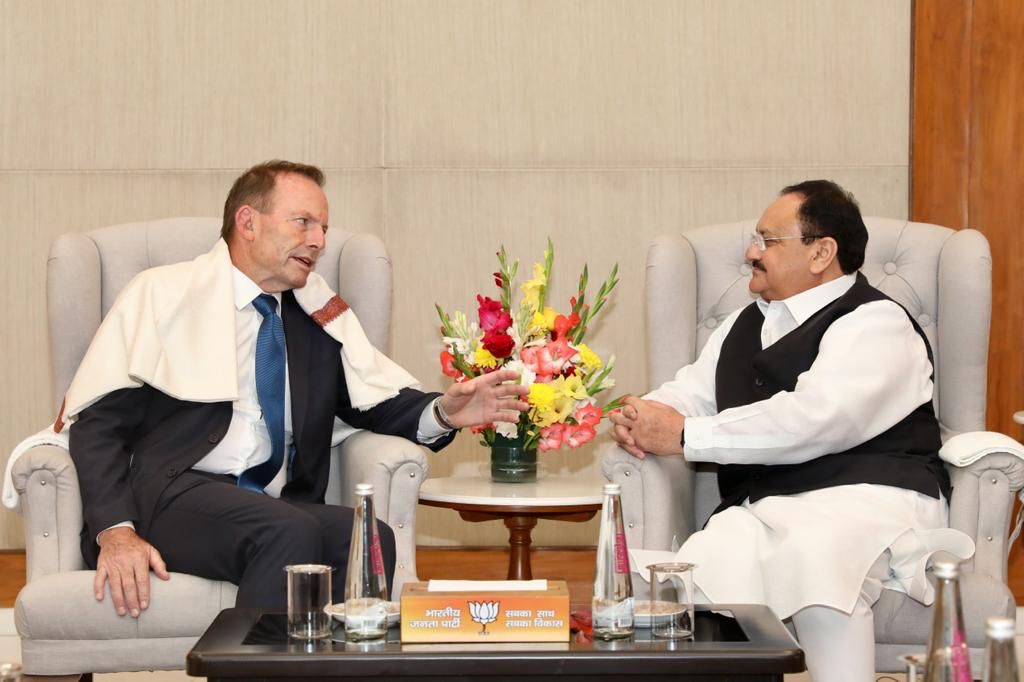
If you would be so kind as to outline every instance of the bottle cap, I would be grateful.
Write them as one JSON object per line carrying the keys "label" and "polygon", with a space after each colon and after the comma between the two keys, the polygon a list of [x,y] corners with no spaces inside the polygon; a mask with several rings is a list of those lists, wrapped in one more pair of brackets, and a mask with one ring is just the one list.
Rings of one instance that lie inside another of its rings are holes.
{"label": "bottle cap", "polygon": [[612,483],[608,483],[603,485],[603,493],[607,495],[608,494],[613,494],[617,495],[621,493],[621,488],[620,484]]}
{"label": "bottle cap", "polygon": [[1001,617],[990,617],[986,619],[986,635],[991,638],[996,639],[1011,639],[1015,637],[1015,620],[1011,618]]}
{"label": "bottle cap", "polygon": [[948,579],[949,578],[957,578],[959,575],[959,562],[947,560],[941,560],[933,562],[932,571],[936,578]]}
{"label": "bottle cap", "polygon": [[360,483],[355,486],[355,495],[372,495],[374,492],[374,488],[373,484],[364,483]]}

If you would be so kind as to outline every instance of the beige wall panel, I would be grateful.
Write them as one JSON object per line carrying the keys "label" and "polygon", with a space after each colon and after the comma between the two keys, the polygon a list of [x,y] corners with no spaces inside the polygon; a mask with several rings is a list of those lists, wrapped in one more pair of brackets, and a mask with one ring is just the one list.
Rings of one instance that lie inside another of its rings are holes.
{"label": "beige wall panel", "polygon": [[0,169],[164,169],[245,167],[261,159],[284,157],[335,167],[376,167],[380,165],[381,6],[365,0],[228,0],[208,3],[197,0],[39,0],[2,0],[0,8]]}
{"label": "beige wall panel", "polygon": [[910,0],[779,0],[767,3],[744,0],[596,0],[581,3],[543,0],[388,0],[385,20],[387,45],[384,165],[431,167],[758,166],[787,164],[906,165],[908,144]]}
{"label": "beige wall panel", "polygon": [[[4,290],[9,293],[6,306],[10,317],[0,341],[0,385],[7,388],[0,396],[0,463],[21,439],[39,430],[54,418],[59,397],[50,397],[49,358],[45,300],[46,258],[51,240],[66,232],[83,232],[107,225],[176,216],[220,215],[225,197],[238,171],[215,172],[115,173],[39,173],[0,172],[0,205],[7,208],[1,229],[9,253],[18,255],[2,269]],[[382,234],[381,171],[327,171],[327,193],[331,208],[331,224],[352,231]],[[20,517],[4,509],[0,532],[0,548],[23,547]]]}
{"label": "beige wall panel", "polygon": [[[791,168],[727,170],[601,171],[386,171],[386,239],[395,264],[395,327],[393,355],[429,389],[442,390],[447,384],[436,363],[441,349],[434,303],[475,316],[475,294],[498,296],[490,273],[498,269],[494,254],[502,243],[520,263],[519,283],[541,257],[547,235],[555,245],[555,262],[550,300],[557,309],[565,309],[585,261],[590,264],[592,296],[615,261],[619,263],[621,280],[612,300],[588,335],[587,343],[603,357],[617,354],[615,394],[646,391],[644,314],[642,304],[646,252],[650,239],[660,234],[712,223],[757,217],[784,184],[812,177],[832,177],[856,193],[866,213],[902,217],[906,216],[907,172],[906,166],[886,168]],[[419,541],[429,544],[504,544],[507,535],[501,523],[467,524],[452,511],[419,507]],[[451,447],[430,457],[431,477],[486,468],[488,454],[474,435],[463,432]],[[542,465],[548,470],[598,474],[598,449],[608,438],[604,435],[580,449],[542,455]],[[535,534],[537,544],[593,544],[597,526],[542,521]]]}

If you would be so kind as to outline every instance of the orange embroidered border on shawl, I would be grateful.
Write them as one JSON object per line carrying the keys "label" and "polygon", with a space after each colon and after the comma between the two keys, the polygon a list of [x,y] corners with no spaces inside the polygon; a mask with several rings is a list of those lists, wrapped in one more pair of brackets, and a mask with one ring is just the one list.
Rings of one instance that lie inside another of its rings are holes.
{"label": "orange embroidered border on shawl", "polygon": [[63,429],[64,424],[63,419],[63,415],[65,410],[66,404],[66,397],[62,402],[58,415],[54,423],[53,427],[54,433],[60,433]]}
{"label": "orange embroidered border on shawl", "polygon": [[320,309],[313,313],[311,317],[319,326],[324,327],[330,323],[339,316],[349,309],[349,305],[339,296],[335,295]]}

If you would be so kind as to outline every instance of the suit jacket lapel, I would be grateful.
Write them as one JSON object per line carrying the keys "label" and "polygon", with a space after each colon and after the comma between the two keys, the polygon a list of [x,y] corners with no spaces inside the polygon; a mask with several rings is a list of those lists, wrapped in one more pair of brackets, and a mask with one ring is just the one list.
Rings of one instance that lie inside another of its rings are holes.
{"label": "suit jacket lapel", "polygon": [[308,317],[298,305],[290,291],[285,291],[282,296],[282,318],[285,331],[291,404],[293,441],[296,447],[300,443],[309,403],[311,344],[310,327]]}

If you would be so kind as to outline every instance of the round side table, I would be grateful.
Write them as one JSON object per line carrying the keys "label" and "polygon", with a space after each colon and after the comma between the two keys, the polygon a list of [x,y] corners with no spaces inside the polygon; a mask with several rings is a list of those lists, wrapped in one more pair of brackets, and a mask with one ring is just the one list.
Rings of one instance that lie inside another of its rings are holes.
{"label": "round side table", "polygon": [[507,577],[511,580],[532,580],[530,557],[531,533],[540,518],[573,522],[589,521],[601,507],[603,498],[602,491],[604,480],[591,477],[547,476],[542,474],[537,481],[529,483],[497,483],[482,475],[426,479],[420,490],[419,502],[424,505],[456,510],[465,521],[475,522],[502,520],[509,531],[510,556]]}

